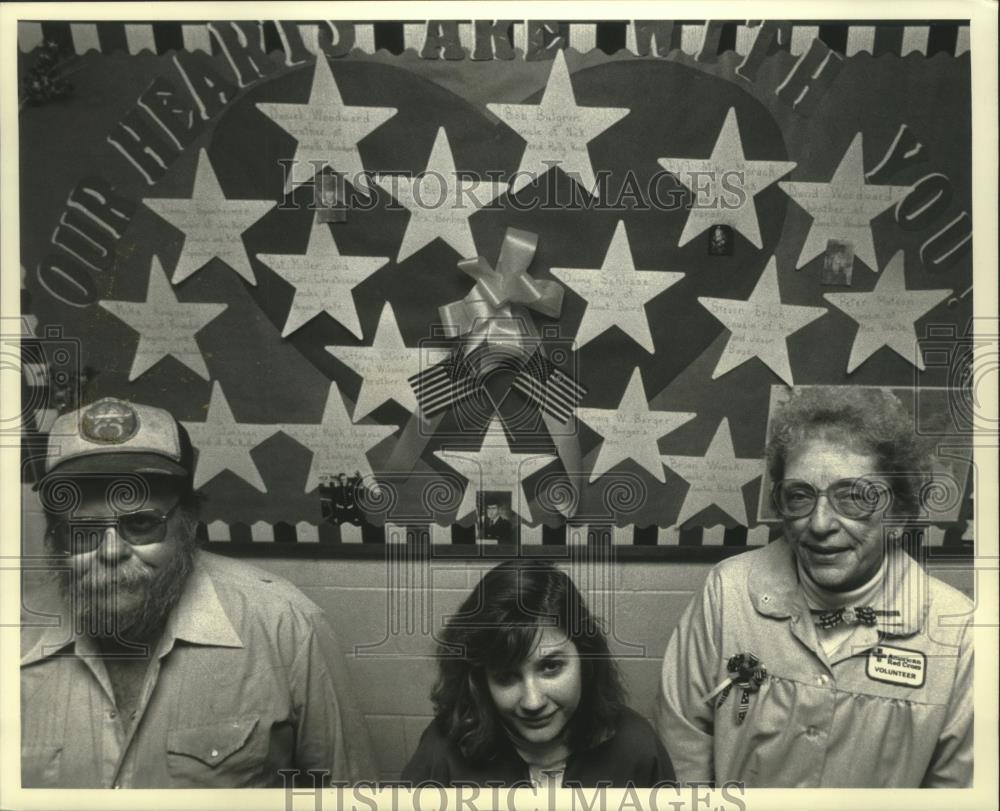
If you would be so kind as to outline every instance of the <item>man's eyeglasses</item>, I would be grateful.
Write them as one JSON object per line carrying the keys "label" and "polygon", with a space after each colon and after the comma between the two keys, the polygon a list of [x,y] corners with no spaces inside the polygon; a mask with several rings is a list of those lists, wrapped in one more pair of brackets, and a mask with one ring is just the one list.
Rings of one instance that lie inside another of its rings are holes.
{"label": "man's eyeglasses", "polygon": [[826,496],[832,509],[843,517],[850,519],[865,519],[888,507],[892,500],[892,489],[882,482],[864,478],[850,478],[836,481],[824,490],[818,490],[811,484],[802,480],[787,479],[776,482],[772,490],[772,503],[779,514],[786,519],[800,519],[811,515],[815,510],[820,496]]}
{"label": "man's eyeglasses", "polygon": [[179,502],[165,512],[152,508],[103,517],[80,517],[52,522],[49,527],[48,535],[53,547],[63,554],[74,555],[92,552],[99,548],[104,541],[107,529],[114,528],[120,538],[132,546],[143,546],[162,542],[165,538],[168,518],[177,508]]}

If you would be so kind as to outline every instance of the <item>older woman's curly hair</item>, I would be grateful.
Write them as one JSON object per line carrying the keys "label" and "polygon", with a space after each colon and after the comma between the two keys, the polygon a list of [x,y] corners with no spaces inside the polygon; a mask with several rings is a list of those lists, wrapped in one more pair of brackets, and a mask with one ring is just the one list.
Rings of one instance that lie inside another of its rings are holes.
{"label": "older woman's curly hair", "polygon": [[930,480],[930,446],[915,430],[913,417],[898,398],[889,391],[851,386],[837,387],[815,386],[796,390],[785,404],[776,411],[766,452],[768,471],[773,482],[782,479],[788,457],[799,444],[816,439],[841,443],[855,452],[874,456],[878,472],[887,478],[893,491],[893,515],[914,516],[920,511],[922,487]]}
{"label": "older woman's curly hair", "polygon": [[568,745],[577,750],[595,745],[613,730],[624,707],[624,688],[599,622],[589,612],[571,578],[548,562],[512,560],[493,568],[481,580],[447,624],[438,647],[439,675],[432,694],[437,724],[470,762],[486,763],[502,749],[507,737],[487,685],[487,674],[515,667],[530,656],[542,627],[554,627],[563,631],[576,647],[581,660],[582,692],[578,708],[568,726]]}

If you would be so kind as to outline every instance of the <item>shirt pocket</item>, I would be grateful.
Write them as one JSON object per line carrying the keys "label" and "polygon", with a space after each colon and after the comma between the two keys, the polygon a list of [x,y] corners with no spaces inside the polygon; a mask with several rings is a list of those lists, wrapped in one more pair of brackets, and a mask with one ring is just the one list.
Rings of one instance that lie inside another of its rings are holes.
{"label": "shirt pocket", "polygon": [[21,780],[23,788],[53,787],[59,785],[59,777],[61,758],[63,750],[63,745],[32,744],[21,746]]}
{"label": "shirt pocket", "polygon": [[168,732],[167,747],[168,771],[175,780],[184,785],[207,787],[240,787],[260,784],[268,754],[268,736],[257,728],[261,725],[259,716],[245,716],[208,724],[173,729]]}

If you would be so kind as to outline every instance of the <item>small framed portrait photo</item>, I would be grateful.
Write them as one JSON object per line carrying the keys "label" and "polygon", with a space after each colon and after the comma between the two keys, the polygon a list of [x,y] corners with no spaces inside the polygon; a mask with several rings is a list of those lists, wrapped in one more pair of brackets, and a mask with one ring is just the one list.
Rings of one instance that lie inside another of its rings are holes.
{"label": "small framed portrait photo", "polygon": [[519,519],[511,510],[511,493],[500,491],[488,491],[477,494],[477,541],[501,544],[516,544],[518,540]]}
{"label": "small framed portrait photo", "polygon": [[854,260],[855,256],[853,243],[846,241],[830,239],[827,244],[821,276],[821,284],[833,286],[850,286],[852,282]]}
{"label": "small framed portrait photo", "polygon": [[317,222],[324,223],[346,222],[346,207],[343,176],[327,171],[325,171],[316,176],[314,191],[314,204]]}
{"label": "small framed portrait photo", "polygon": [[709,229],[708,240],[708,255],[713,256],[731,256],[733,253],[733,230],[730,226],[722,224],[717,224]]}

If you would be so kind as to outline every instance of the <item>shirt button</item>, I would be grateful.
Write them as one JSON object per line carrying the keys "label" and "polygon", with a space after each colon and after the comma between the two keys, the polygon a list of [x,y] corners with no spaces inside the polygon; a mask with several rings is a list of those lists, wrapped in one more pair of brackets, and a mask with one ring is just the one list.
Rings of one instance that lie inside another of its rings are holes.
{"label": "shirt button", "polygon": [[829,678],[826,674],[819,674],[816,678],[816,683],[821,686],[827,685]]}
{"label": "shirt button", "polygon": [[219,754],[218,750],[216,749],[212,749],[210,753],[210,756],[214,758],[218,756]]}
{"label": "shirt button", "polygon": [[117,713],[114,711],[110,711],[108,714],[109,718],[114,719],[117,717]]}

